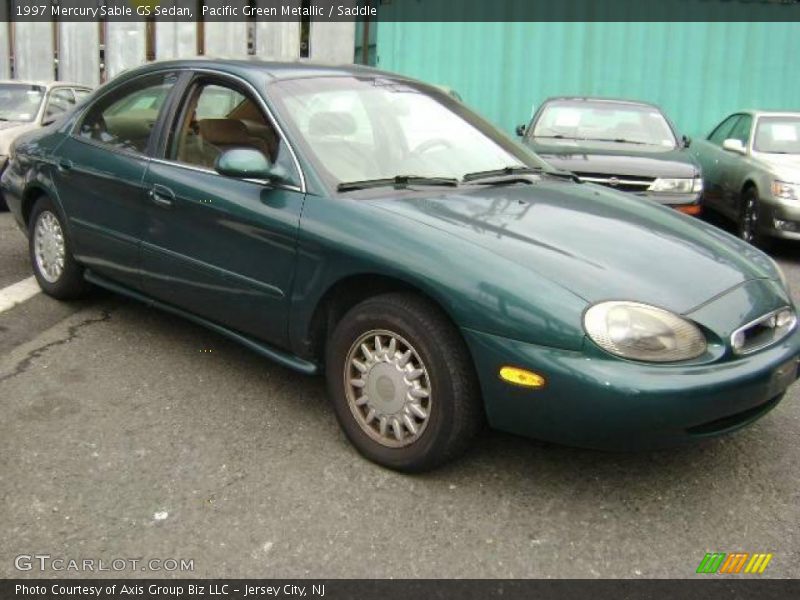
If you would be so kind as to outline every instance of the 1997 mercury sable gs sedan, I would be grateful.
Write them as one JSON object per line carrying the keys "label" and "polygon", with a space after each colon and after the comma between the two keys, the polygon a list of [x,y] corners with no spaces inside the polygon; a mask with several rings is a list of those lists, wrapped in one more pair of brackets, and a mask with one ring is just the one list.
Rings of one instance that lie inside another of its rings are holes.
{"label": "1997 mercury sable gs sedan", "polygon": [[324,369],[337,418],[350,440],[365,457],[396,470],[417,471],[431,468],[463,451],[485,418],[494,428],[578,446],[618,449],[658,447],[730,431],[756,420],[776,405],[796,378],[800,341],[793,304],[779,268],[767,255],[730,235],[671,210],[557,171],[436,87],[367,68],[197,60],[156,63],[123,74],[58,123],[17,141],[1,183],[12,212],[27,236],[36,277],[45,293],[63,300],[81,295],[90,283],[136,298],[216,330],[295,370],[311,375]]}

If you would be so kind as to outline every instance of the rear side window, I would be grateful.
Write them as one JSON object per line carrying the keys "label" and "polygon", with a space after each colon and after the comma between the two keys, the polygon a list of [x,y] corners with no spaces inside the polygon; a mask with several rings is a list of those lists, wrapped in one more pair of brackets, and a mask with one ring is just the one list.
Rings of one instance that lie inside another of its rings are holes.
{"label": "rear side window", "polygon": [[84,115],[78,130],[79,137],[101,143],[116,148],[142,153],[146,151],[152,131],[171,89],[177,80],[177,76],[173,74],[159,74],[142,77],[102,97],[89,108]]}

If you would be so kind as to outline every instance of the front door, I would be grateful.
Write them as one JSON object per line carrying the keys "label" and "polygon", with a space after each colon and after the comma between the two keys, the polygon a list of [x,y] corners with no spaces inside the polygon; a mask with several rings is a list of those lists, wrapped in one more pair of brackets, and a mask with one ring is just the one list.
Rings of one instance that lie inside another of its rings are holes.
{"label": "front door", "polygon": [[[142,247],[143,283],[149,295],[236,330],[280,346],[286,346],[289,295],[294,269],[298,228],[304,199],[299,172],[285,142],[257,100],[246,88],[230,80],[201,76],[190,85],[170,127],[163,160],[153,160],[144,179],[150,195]],[[285,167],[290,179],[280,184],[224,177],[212,169],[220,153],[231,147],[247,147],[260,150],[272,161]]]}
{"label": "front door", "polygon": [[138,246],[144,227],[146,192],[143,181],[149,160],[147,156],[152,130],[168,95],[175,82],[175,76],[159,74],[142,77],[97,99],[79,118],[74,133],[66,139],[58,149],[59,160],[54,169],[54,180],[73,232],[74,252],[77,259],[91,269],[125,285],[138,287]]}
{"label": "front door", "polygon": [[720,123],[709,136],[707,140],[699,142],[698,146],[701,151],[697,155],[701,166],[704,183],[703,203],[710,207],[729,215],[729,210],[723,201],[723,182],[721,178],[720,161],[727,158],[728,151],[722,149],[722,145],[741,118],[741,114],[733,114]]}

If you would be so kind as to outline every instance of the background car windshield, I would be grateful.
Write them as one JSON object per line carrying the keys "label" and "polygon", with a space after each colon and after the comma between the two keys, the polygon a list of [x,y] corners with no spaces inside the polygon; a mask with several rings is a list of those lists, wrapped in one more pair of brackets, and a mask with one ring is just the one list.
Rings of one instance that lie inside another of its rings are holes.
{"label": "background car windshield", "polygon": [[533,137],[557,138],[610,141],[621,140],[642,144],[673,148],[677,145],[674,133],[663,115],[658,109],[648,106],[606,102],[567,101],[549,102],[545,107],[534,126]]}
{"label": "background car windshield", "polygon": [[759,152],[787,154],[800,154],[800,117],[762,117],[758,121],[754,142],[754,149]]}
{"label": "background car windshield", "polygon": [[289,116],[289,120],[319,164],[337,182],[347,182],[391,178],[397,175],[461,178],[467,173],[500,169],[509,166],[547,167],[534,154],[512,143],[450,96],[402,82],[391,80],[339,77],[289,80],[275,84],[277,105]]}
{"label": "background car windshield", "polygon": [[11,121],[29,122],[35,119],[44,97],[45,89],[40,86],[15,84],[0,84],[0,120]]}

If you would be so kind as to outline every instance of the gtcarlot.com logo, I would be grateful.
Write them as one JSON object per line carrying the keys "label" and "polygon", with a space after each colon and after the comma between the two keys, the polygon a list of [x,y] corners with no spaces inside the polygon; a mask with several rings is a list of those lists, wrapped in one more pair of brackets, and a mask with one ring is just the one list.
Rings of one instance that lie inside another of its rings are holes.
{"label": "gtcarlot.com logo", "polygon": [[750,574],[760,574],[764,572],[772,558],[774,554],[768,553],[729,553],[715,552],[713,553],[706,553],[704,557],[697,568],[696,573],[711,574],[715,573],[722,574],[737,574],[741,573]]}
{"label": "gtcarlot.com logo", "polygon": [[97,558],[81,558],[53,557],[48,554],[23,554],[17,556],[14,561],[15,568],[20,571],[29,571],[33,570],[44,571],[67,572],[148,571],[189,572],[194,571],[194,559],[172,558],[113,558],[109,559]]}

